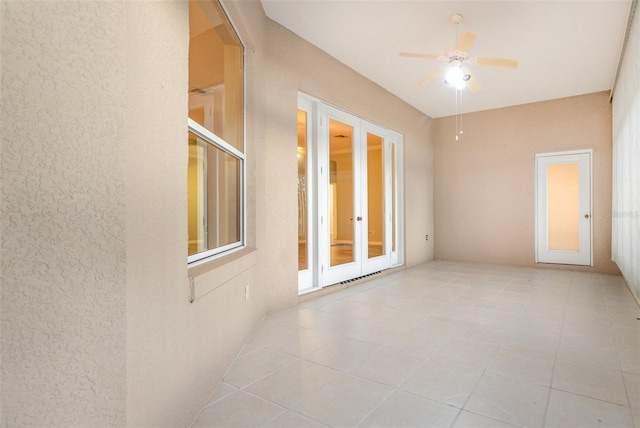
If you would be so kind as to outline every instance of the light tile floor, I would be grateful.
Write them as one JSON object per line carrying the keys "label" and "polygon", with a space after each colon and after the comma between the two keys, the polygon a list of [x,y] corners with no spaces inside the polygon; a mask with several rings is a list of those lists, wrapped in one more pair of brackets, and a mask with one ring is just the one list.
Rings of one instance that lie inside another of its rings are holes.
{"label": "light tile floor", "polygon": [[307,302],[267,317],[252,335],[199,415],[193,427],[428,427],[633,427],[640,428],[640,308],[619,276],[553,270],[442,262],[430,262],[420,266],[381,277]]}

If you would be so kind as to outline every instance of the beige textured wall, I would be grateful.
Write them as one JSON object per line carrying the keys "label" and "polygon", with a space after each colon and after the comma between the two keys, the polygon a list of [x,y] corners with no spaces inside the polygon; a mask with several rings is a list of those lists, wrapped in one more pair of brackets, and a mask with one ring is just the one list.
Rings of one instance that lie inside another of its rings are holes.
{"label": "beige textured wall", "polygon": [[611,259],[611,106],[608,101],[608,92],[587,95],[462,115],[464,137],[458,142],[454,141],[454,116],[435,120],[434,136],[435,144],[435,255],[437,259],[501,264],[521,266],[563,267],[559,265],[535,265],[535,215],[535,154],[539,153],[585,149],[593,149],[593,231],[594,267],[566,267],[571,269],[613,273],[620,273]]}
{"label": "beige textured wall", "polygon": [[126,330],[126,249],[125,164],[126,159],[125,96],[125,54],[127,39],[123,32],[125,7],[122,2],[0,2],[1,52],[0,124],[1,134],[0,192],[1,258],[2,379],[0,425],[14,427],[37,426],[123,426],[125,422]]}

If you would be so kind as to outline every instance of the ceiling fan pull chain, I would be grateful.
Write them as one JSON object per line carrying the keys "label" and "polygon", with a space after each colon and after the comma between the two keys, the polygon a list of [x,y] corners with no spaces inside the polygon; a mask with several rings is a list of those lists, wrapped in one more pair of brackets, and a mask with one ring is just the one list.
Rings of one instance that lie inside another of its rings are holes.
{"label": "ceiling fan pull chain", "polygon": [[459,130],[459,103],[458,99],[459,95],[459,91],[456,87],[455,94],[455,138],[457,142],[459,139],[459,134],[458,136]]}
{"label": "ceiling fan pull chain", "polygon": [[462,91],[456,87],[456,111],[455,118],[456,126],[456,130],[455,141],[459,141],[460,137],[463,133],[461,120],[462,100]]}

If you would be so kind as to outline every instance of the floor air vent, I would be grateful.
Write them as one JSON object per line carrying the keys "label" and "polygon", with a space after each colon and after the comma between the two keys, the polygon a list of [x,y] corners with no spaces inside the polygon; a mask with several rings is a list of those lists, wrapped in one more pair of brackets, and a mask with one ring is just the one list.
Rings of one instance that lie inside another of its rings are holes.
{"label": "floor air vent", "polygon": [[377,271],[372,273],[358,277],[347,280],[340,282],[340,284],[347,284],[355,282],[365,278],[373,276],[381,273],[381,271]]}

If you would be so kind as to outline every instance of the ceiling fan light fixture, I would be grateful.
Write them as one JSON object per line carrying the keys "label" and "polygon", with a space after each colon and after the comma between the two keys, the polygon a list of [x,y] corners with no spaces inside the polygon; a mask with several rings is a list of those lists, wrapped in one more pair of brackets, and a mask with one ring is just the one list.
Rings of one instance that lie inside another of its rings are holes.
{"label": "ceiling fan light fixture", "polygon": [[445,73],[445,83],[452,86],[456,87],[458,89],[462,89],[466,86],[466,82],[470,79],[470,75],[463,72],[460,66],[453,66]]}

